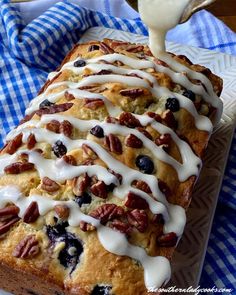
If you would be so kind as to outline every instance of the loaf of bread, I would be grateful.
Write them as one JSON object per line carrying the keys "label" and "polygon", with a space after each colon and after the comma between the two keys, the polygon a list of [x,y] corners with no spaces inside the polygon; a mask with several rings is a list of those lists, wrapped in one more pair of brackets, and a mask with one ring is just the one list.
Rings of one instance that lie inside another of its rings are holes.
{"label": "loaf of bread", "polygon": [[222,88],[222,80],[205,67],[192,64],[186,57],[166,54],[159,59],[153,57],[148,46],[107,39],[75,46],[65,59],[57,72],[51,73],[44,87],[26,110],[26,115],[18,127],[9,133],[0,154],[0,288],[18,295],[28,294],[39,295],[136,295],[159,294],[158,289],[169,280],[171,273],[171,258],[184,229],[186,218],[185,212],[191,202],[191,194],[202,165],[201,159],[206,148],[214,125],[219,121],[223,105],[219,98]]}

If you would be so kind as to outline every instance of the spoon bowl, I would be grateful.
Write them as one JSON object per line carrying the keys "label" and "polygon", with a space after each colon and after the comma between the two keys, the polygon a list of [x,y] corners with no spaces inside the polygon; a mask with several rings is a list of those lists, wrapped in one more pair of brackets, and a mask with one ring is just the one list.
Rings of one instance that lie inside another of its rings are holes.
{"label": "spoon bowl", "polygon": [[[179,22],[180,24],[185,22],[196,12],[200,10],[205,8],[215,2],[217,0],[191,0],[187,6],[186,7],[182,16],[181,17]],[[128,3],[137,11],[138,11],[138,0],[127,0]]]}

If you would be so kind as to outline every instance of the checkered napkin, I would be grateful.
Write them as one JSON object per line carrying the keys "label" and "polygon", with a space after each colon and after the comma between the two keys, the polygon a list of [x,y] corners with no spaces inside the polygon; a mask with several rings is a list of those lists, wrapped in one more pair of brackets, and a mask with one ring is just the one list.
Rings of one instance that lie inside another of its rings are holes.
{"label": "checkered napkin", "polygon": [[[24,111],[29,102],[37,93],[46,80],[48,72],[55,70],[67,53],[87,29],[94,26],[101,26],[118,29],[129,32],[147,35],[146,28],[139,19],[131,20],[118,18],[79,6],[69,1],[58,2],[37,18],[26,25],[15,5],[9,3],[9,0],[0,0],[0,126],[1,132],[0,145],[4,144],[3,139],[8,131],[14,127],[24,115]],[[201,287],[210,287],[215,286],[219,288],[225,287],[233,289],[236,285],[235,248],[236,232],[235,223],[236,201],[236,136],[235,136],[220,196],[209,244],[201,281]],[[175,41],[230,53],[236,54],[236,37],[234,33],[207,12],[199,12],[189,22],[169,32],[168,40]],[[100,0],[101,5],[105,5],[107,13],[117,13],[114,9],[116,1]],[[119,3],[124,0],[117,0]]]}

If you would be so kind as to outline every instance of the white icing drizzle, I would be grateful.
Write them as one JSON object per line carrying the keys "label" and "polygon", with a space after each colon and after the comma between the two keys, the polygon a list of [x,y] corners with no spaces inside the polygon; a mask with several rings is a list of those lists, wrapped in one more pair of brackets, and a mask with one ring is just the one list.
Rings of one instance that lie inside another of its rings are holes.
{"label": "white icing drizzle", "polygon": [[35,201],[38,205],[40,215],[44,215],[51,210],[57,205],[66,205],[70,210],[70,215],[67,222],[72,226],[78,226],[82,220],[83,221],[90,223],[96,227],[99,240],[105,249],[110,252],[117,255],[124,255],[134,259],[140,262],[144,269],[144,275],[145,283],[148,289],[151,290],[157,289],[157,286],[161,286],[163,282],[167,282],[170,278],[171,272],[169,259],[160,256],[154,257],[148,256],[143,248],[131,245],[126,239],[125,235],[110,228],[100,224],[99,220],[93,218],[93,217],[83,214],[77,204],[72,201],[57,201],[38,195],[32,195],[26,198],[22,194],[16,186],[5,186],[0,188],[0,209],[5,207],[9,200],[19,207],[20,211],[18,216],[22,217],[30,204]]}
{"label": "white icing drizzle", "polygon": [[[87,131],[96,125],[101,125],[106,136],[111,133],[123,136],[133,134],[139,138],[147,149],[159,160],[171,165],[176,171],[180,181],[184,181],[193,175],[198,175],[201,160],[194,154],[189,145],[178,137],[174,131],[145,115],[133,115],[140,121],[143,126],[149,125],[161,134],[170,134],[172,139],[176,143],[182,158],[181,164],[137,130],[115,124],[108,123],[95,120],[82,120],[69,116],[55,114],[51,115],[43,115],[39,121],[32,120],[23,124],[8,134],[7,141],[13,138],[20,133],[24,134],[22,139],[25,143],[29,135],[34,134],[37,142],[45,142],[52,145],[60,139],[66,147],[68,152],[81,148],[84,143],[92,148],[103,162],[112,170],[122,175],[123,179],[122,184],[114,189],[113,194],[123,201],[129,192],[136,194],[148,202],[150,210],[153,214],[162,214],[165,221],[163,233],[175,232],[179,238],[182,234],[186,221],[185,210],[180,206],[169,204],[165,197],[161,192],[158,186],[158,181],[154,175],[147,175],[129,167],[117,160],[101,146],[89,139],[73,140],[61,134],[56,134],[41,127],[52,120],[62,121],[67,120],[75,127],[82,131]],[[67,81],[54,83],[48,87],[46,91],[34,99],[25,113],[30,114],[38,109],[40,103],[46,99],[54,103],[64,96],[66,91],[77,99],[102,99],[110,115],[116,117],[121,113],[122,109],[113,105],[104,95],[78,89],[93,84],[102,84],[111,82],[120,83],[136,88],[140,87],[148,89],[155,98],[165,99],[175,96],[179,101],[180,107],[186,109],[194,118],[196,127],[200,130],[212,132],[212,125],[209,119],[198,114],[192,101],[180,94],[172,92],[167,88],[159,86],[155,77],[142,69],[153,68],[158,72],[166,73],[175,82],[203,97],[205,101],[218,109],[218,115],[222,110],[222,104],[214,92],[210,80],[201,73],[197,73],[175,61],[172,57],[165,54],[159,56],[169,67],[158,65],[150,58],[146,60],[140,60],[114,53],[87,60],[85,67],[78,68],[74,67],[74,61],[65,64],[60,71],[69,70],[81,75],[86,68],[91,69],[94,75],[82,78],[78,83]],[[32,200],[38,203],[40,215],[44,215],[59,204],[66,204],[70,209],[70,215],[68,221],[71,226],[78,226],[81,221],[89,222],[97,228],[98,237],[101,243],[106,250],[118,255],[124,255],[139,261],[144,269],[145,283],[149,291],[155,291],[170,279],[170,261],[164,257],[149,257],[145,250],[140,247],[129,244],[124,234],[104,226],[96,219],[82,213],[78,205],[72,201],[56,201],[39,195],[23,196],[16,186],[0,187],[0,209],[10,202],[17,205],[20,209],[19,215],[21,218]],[[103,180],[108,185],[112,183],[118,186],[118,179],[105,168],[97,165],[87,166],[70,166],[61,159],[45,159],[37,152],[25,150],[19,150],[13,155],[0,155],[0,175],[4,173],[4,168],[8,165],[15,162],[18,156],[23,152],[28,154],[30,162],[34,164],[41,178],[46,176],[60,183],[84,173],[90,176],[96,175],[99,180]],[[147,183],[152,192],[152,196],[131,186],[134,180],[141,180]],[[103,61],[110,62],[120,61],[131,69],[117,67],[113,65],[103,63]],[[201,85],[195,85],[188,78],[200,80],[206,88]],[[66,87],[62,91],[53,94],[48,92],[59,87]],[[102,70],[110,70],[112,74],[95,75]],[[58,72],[50,74],[49,79],[53,79]],[[127,75],[138,75],[133,77]]]}

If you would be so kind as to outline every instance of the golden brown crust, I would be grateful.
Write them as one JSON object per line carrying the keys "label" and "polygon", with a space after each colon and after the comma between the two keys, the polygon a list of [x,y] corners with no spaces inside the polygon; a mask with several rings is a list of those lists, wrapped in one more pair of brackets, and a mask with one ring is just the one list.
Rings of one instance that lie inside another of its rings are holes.
{"label": "golden brown crust", "polygon": [[[16,294],[65,294],[90,295],[96,284],[112,286],[112,295],[139,295],[156,294],[147,292],[144,282],[142,265],[130,258],[118,256],[106,251],[99,242],[95,229],[86,224],[82,224],[78,227],[68,227],[67,230],[83,242],[83,252],[81,260],[72,273],[58,261],[58,255],[65,245],[59,242],[56,246],[49,239],[45,225],[55,227],[57,224],[54,209],[45,216],[37,218],[31,223],[25,223],[22,219],[8,230],[0,241],[0,287]],[[179,205],[187,209],[191,200],[191,195],[197,176],[193,176],[181,183],[174,168],[167,164],[153,157],[152,153],[144,147],[134,148],[127,138],[118,134],[108,138],[98,138],[86,132],[82,132],[67,123],[52,122],[43,127],[56,133],[62,133],[72,139],[88,139],[98,143],[104,148],[111,153],[113,157],[133,169],[137,169],[135,161],[138,155],[145,154],[152,158],[154,164],[157,168],[153,174],[159,179],[167,199],[170,203]],[[131,94],[121,95],[122,91],[132,88],[120,83],[105,83],[101,85],[93,85],[93,92],[102,94],[115,105],[122,108],[124,117],[129,113],[156,115],[161,122],[175,130],[179,137],[188,142],[197,156],[202,157],[209,139],[209,133],[196,128],[193,116],[186,109],[181,109],[174,115],[170,112],[160,107],[160,102],[153,97],[148,89],[141,89],[140,95],[133,98]],[[147,207],[137,211],[143,222],[134,228],[132,219],[134,212],[125,206],[123,201],[114,196],[110,191],[105,197],[99,193],[104,194],[104,190],[101,184],[95,179],[89,179],[86,189],[93,191],[93,202],[83,209],[85,213],[95,216],[98,209],[105,204],[114,204],[122,207],[124,212],[122,219],[107,221],[109,225],[124,231],[124,224],[133,229],[126,232],[130,243],[145,248],[150,256],[164,256],[171,259],[175,247],[173,243],[162,245],[157,243],[158,239],[163,236],[163,219],[159,216],[154,216]],[[26,196],[37,193],[55,200],[67,200],[81,188],[81,182],[86,183],[86,178],[69,180],[59,184],[49,179],[40,179],[38,172],[33,169],[16,174],[5,174],[0,179],[0,186],[12,184],[18,185]],[[120,53],[140,60],[146,55],[150,56],[150,51],[148,47],[140,44],[136,45],[109,39],[105,39],[101,42],[95,41],[80,45],[76,45],[65,58],[60,68],[66,63],[79,57],[87,59],[114,52]],[[107,118],[112,121],[104,104],[100,102],[93,104],[85,99],[77,99],[65,93],[54,105],[64,105],[59,113],[84,120],[95,119],[102,121]],[[94,152],[85,146],[67,153],[65,160],[73,165],[87,165],[92,164],[108,167]],[[34,235],[39,243],[40,253],[34,257],[29,259],[15,258],[12,254],[16,246],[29,234]],[[194,65],[186,58],[182,56],[174,56],[178,61],[186,66],[207,76],[211,82],[216,93],[220,94],[222,87],[222,80],[207,69],[198,65]],[[91,70],[86,69],[82,75],[75,75],[69,70],[64,70],[56,75],[52,80],[48,80],[39,93],[44,93],[50,85],[63,81],[77,82],[85,76],[94,74]],[[161,86],[167,87],[172,91],[185,90],[175,83],[166,74],[150,71]],[[42,156],[48,159],[54,157],[49,143],[39,143],[31,141],[32,149],[39,150]],[[204,115],[211,117],[215,111],[198,96],[196,107],[199,113],[205,111]],[[170,139],[166,148],[168,154],[178,161],[181,161],[180,151],[174,141]],[[150,126],[145,127],[135,126],[145,132],[154,141],[160,139],[160,134]],[[0,155],[15,151],[11,148],[16,144],[11,142],[2,149]],[[39,120],[43,110],[38,110],[24,120],[34,119]],[[18,137],[19,145],[15,150],[29,148],[29,144],[23,144]],[[48,92],[55,93],[64,89],[63,85]],[[143,183],[134,184],[151,195],[147,188],[143,188]],[[89,51],[91,45],[99,46],[99,50]],[[28,161],[22,156],[19,160],[22,164]],[[58,212],[62,212],[63,208],[57,208]],[[11,273],[10,278],[5,274]],[[118,67],[124,66],[116,63]],[[122,121],[121,116],[117,120]]]}

